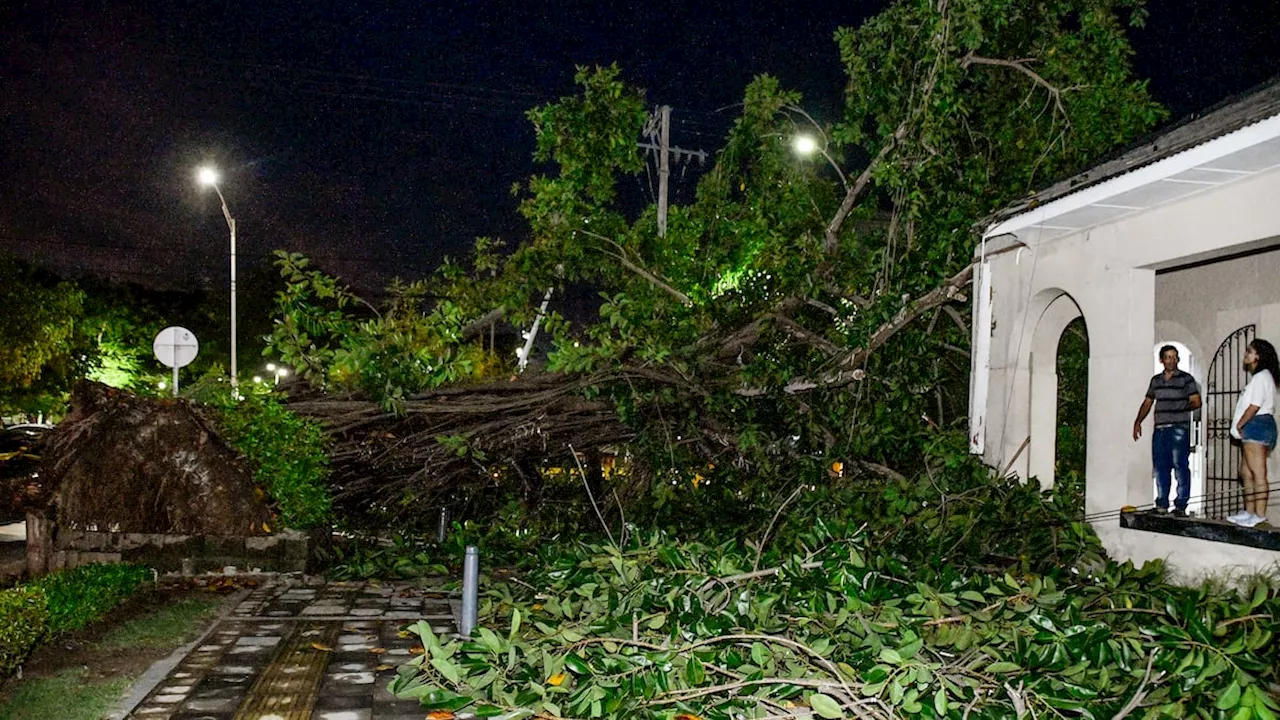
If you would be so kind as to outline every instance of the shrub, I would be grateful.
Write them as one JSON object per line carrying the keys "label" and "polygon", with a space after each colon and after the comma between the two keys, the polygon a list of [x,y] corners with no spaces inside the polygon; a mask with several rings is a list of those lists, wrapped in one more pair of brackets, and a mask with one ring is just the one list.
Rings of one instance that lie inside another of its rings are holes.
{"label": "shrub", "polygon": [[90,565],[55,573],[14,588],[0,591],[0,681],[12,675],[41,641],[64,632],[77,630],[102,617],[140,590],[152,576],[152,570],[138,565],[120,564],[116,565]]}
{"label": "shrub", "polygon": [[238,401],[232,400],[228,392],[211,392],[197,399],[218,410],[227,441],[254,465],[254,479],[274,501],[280,522],[286,527],[305,529],[323,524],[330,519],[331,499],[326,482],[329,462],[326,450],[326,438],[318,423],[299,416],[285,408],[274,396],[248,388],[246,397]]}
{"label": "shrub", "polygon": [[48,630],[48,614],[45,595],[41,589],[34,587],[19,587],[0,591],[0,680],[13,674]]}
{"label": "shrub", "polygon": [[35,581],[31,585],[41,590],[46,599],[49,633],[54,634],[81,629],[91,622],[100,618],[133,595],[152,578],[152,571],[146,567],[130,564],[90,565],[48,575]]}

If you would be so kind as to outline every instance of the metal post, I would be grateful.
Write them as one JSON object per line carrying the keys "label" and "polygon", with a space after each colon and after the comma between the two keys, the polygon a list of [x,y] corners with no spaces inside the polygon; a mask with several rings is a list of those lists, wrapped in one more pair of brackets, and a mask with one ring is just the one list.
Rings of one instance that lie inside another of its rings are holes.
{"label": "metal post", "polygon": [[477,624],[477,616],[479,560],[478,548],[474,546],[466,546],[463,575],[462,607],[460,633],[463,637],[469,637]]}
{"label": "metal post", "polygon": [[546,313],[549,302],[553,292],[554,287],[549,287],[545,295],[533,325],[527,336],[525,344],[518,354],[518,371],[522,373],[528,364],[532,348],[538,333],[540,324]]}
{"label": "metal post", "polygon": [[230,290],[231,356],[230,381],[233,395],[237,394],[238,386],[237,341],[236,275],[236,221],[232,216],[218,184],[215,181],[212,185],[219,197],[223,214],[229,228],[230,238]]}
{"label": "metal post", "polygon": [[230,304],[231,326],[231,386],[234,392],[238,388],[237,343],[236,268],[236,222],[227,211],[227,217],[230,230]]}
{"label": "metal post", "polygon": [[448,507],[442,507],[441,506],[437,531],[437,543],[442,544],[445,542],[446,538],[448,523]]}
{"label": "metal post", "polygon": [[[172,375],[173,395],[176,399],[179,395],[179,370],[176,362],[174,363]],[[175,359],[176,357],[176,347],[175,349]]]}
{"label": "metal post", "polygon": [[665,105],[660,108],[661,118],[660,139],[659,176],[659,190],[657,214],[658,230],[659,237],[665,237],[667,222],[669,177],[670,173],[669,160],[670,117],[671,113],[671,107]]}

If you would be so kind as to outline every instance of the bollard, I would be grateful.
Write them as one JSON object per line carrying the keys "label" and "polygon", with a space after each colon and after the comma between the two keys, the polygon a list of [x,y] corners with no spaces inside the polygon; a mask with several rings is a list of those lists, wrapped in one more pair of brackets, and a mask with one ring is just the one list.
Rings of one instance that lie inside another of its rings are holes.
{"label": "bollard", "polygon": [[466,546],[463,575],[462,606],[460,634],[464,637],[469,637],[477,623],[478,597],[479,554],[476,546]]}
{"label": "bollard", "polygon": [[442,507],[441,506],[437,531],[437,544],[443,544],[446,539],[446,535],[448,524],[448,507]]}

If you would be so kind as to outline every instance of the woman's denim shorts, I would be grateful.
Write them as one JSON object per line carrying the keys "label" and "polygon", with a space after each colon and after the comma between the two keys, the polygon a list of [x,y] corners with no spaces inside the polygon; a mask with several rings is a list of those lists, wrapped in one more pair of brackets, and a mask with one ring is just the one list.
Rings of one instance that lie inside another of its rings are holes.
{"label": "woman's denim shorts", "polygon": [[1273,415],[1259,415],[1254,416],[1244,427],[1241,432],[1241,438],[1243,442],[1263,444],[1270,448],[1275,449],[1277,442],[1277,426]]}

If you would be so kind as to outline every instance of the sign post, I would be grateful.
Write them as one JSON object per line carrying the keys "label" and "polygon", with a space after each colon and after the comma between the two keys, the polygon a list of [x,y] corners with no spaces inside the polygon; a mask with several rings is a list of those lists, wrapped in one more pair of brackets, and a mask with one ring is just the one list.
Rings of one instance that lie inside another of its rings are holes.
{"label": "sign post", "polygon": [[176,326],[170,326],[158,333],[153,343],[153,351],[159,361],[164,365],[172,368],[173,374],[172,380],[174,397],[178,397],[179,391],[179,381],[178,372],[179,368],[190,364],[198,354],[198,341],[192,332],[184,328]]}

